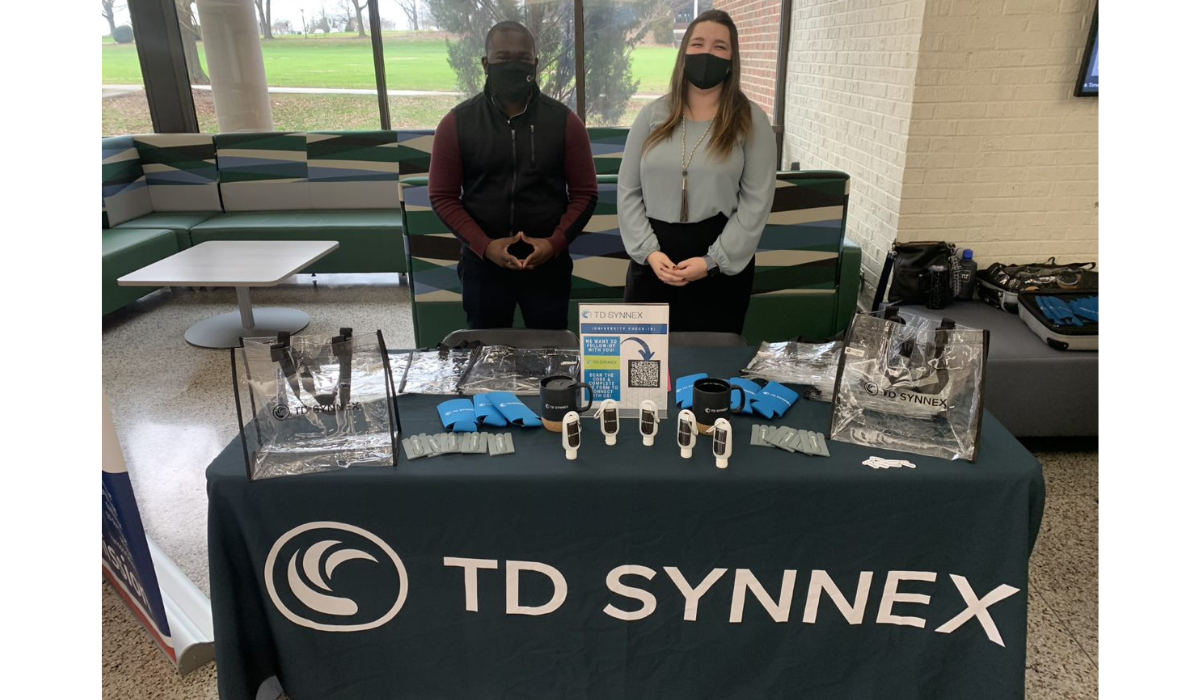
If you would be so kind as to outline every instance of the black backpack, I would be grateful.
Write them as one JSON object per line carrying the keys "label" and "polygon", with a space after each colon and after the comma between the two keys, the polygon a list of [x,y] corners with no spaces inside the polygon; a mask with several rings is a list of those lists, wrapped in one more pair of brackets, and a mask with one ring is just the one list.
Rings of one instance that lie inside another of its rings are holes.
{"label": "black backpack", "polygon": [[[953,273],[957,265],[956,247],[953,243],[924,241],[916,242],[894,243],[885,263],[872,309],[878,310],[882,305],[885,289],[888,302],[895,304],[924,304],[928,299],[931,287],[929,266],[942,265],[951,273],[946,276],[946,284],[957,283],[957,275]],[[957,289],[948,288],[941,291],[950,295],[957,293]],[[891,287],[887,287],[891,277]]]}

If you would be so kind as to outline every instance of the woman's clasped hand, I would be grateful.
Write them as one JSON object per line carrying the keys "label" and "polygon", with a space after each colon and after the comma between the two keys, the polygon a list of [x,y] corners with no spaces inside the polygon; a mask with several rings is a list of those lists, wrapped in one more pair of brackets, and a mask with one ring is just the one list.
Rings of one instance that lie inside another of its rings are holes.
{"label": "woman's clasped hand", "polygon": [[647,262],[661,282],[672,286],[681,287],[704,278],[708,275],[708,269],[705,260],[701,257],[693,257],[676,264],[665,254],[660,251],[656,251],[648,256]]}

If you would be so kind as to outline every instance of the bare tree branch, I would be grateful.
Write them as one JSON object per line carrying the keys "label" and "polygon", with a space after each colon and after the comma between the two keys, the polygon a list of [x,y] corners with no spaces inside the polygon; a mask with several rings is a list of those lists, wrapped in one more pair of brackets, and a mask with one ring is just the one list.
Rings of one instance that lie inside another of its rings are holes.
{"label": "bare tree branch", "polygon": [[116,0],[102,0],[102,15],[108,22],[110,29],[110,36],[114,35],[116,30],[115,19],[115,14],[116,10],[125,8],[122,6],[115,6]]}
{"label": "bare tree branch", "polygon": [[272,31],[271,12],[271,0],[253,0],[258,12],[260,30],[264,40],[270,40],[274,38]]}
{"label": "bare tree branch", "polygon": [[[365,29],[363,17],[363,10],[367,9],[368,5],[367,0],[362,0],[361,4],[356,0],[343,0],[346,7],[353,10],[356,20],[356,26],[359,38],[366,38],[367,36]],[[349,21],[349,11],[347,11],[347,21]]]}
{"label": "bare tree branch", "polygon": [[420,11],[422,3],[421,0],[395,0],[396,4],[402,9],[407,19],[412,30],[419,30]]}

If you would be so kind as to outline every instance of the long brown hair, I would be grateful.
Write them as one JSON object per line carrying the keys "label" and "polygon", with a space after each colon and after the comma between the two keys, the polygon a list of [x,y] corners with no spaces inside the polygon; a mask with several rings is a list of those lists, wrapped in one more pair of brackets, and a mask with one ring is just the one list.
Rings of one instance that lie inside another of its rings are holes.
{"label": "long brown hair", "polygon": [[713,22],[724,25],[729,29],[731,40],[731,70],[724,82],[709,146],[710,152],[721,159],[727,158],[736,144],[744,137],[749,138],[752,122],[749,100],[740,88],[740,53],[737,28],[729,14],[720,10],[710,10],[702,13],[689,24],[680,46],[670,83],[667,119],[652,131],[644,142],[643,155],[657,144],[669,138],[675,129],[684,118],[684,109],[687,98],[688,82],[684,74],[687,48],[696,26],[702,22]]}

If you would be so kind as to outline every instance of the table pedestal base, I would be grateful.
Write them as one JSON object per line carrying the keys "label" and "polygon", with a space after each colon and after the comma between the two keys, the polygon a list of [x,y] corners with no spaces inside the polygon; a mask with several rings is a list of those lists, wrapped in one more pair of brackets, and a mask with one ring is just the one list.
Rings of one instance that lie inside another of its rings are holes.
{"label": "table pedestal base", "polygon": [[288,331],[294,333],[304,329],[310,322],[310,316],[303,311],[282,307],[259,307],[253,309],[253,325],[248,328],[242,325],[243,314],[239,311],[226,313],[203,320],[190,327],[185,333],[185,339],[190,345],[207,348],[228,348],[241,346],[241,337],[275,336],[278,331]]}

